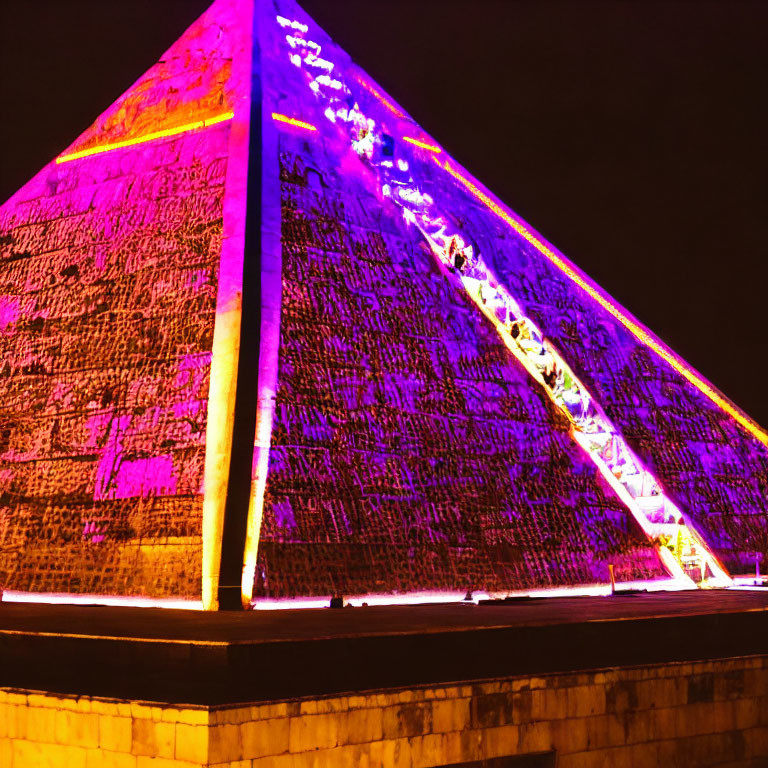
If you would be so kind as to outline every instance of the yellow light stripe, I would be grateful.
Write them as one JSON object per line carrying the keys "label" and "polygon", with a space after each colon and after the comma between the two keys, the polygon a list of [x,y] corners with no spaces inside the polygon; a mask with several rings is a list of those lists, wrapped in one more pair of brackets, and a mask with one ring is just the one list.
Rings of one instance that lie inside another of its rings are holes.
{"label": "yellow light stripe", "polygon": [[303,121],[278,113],[272,113],[272,118],[277,121],[285,123],[303,129],[313,131],[317,130],[316,126],[307,122]]}
{"label": "yellow light stripe", "polygon": [[231,111],[210,118],[148,134],[140,137],[98,146],[56,157],[56,165],[84,157],[103,153],[122,148],[156,140],[203,128],[232,119],[234,115]]}
{"label": "yellow light stripe", "polygon": [[438,154],[442,151],[440,147],[426,143],[417,139],[412,138],[404,135],[403,139],[408,142],[431,152]]}
{"label": "yellow light stripe", "polygon": [[435,162],[469,190],[474,196],[532,245],[592,298],[625,326],[635,337],[647,346],[692,384],[722,410],[729,415],[762,443],[768,446],[768,434],[728,402],[689,368],[681,363],[665,348],[592,286],[581,278],[569,265],[497,204],[471,181],[453,168],[449,162],[441,163],[436,158]]}

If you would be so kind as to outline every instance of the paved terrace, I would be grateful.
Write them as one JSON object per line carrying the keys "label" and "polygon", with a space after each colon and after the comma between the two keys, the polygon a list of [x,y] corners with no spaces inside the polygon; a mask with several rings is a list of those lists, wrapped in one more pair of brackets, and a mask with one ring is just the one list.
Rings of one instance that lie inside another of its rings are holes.
{"label": "paved terrace", "polygon": [[627,594],[608,597],[545,598],[486,605],[459,604],[213,613],[143,608],[0,603],[0,686],[177,703],[217,704],[272,700],[406,686],[493,679],[508,676],[768,654],[768,591],[734,591],[729,590]]}

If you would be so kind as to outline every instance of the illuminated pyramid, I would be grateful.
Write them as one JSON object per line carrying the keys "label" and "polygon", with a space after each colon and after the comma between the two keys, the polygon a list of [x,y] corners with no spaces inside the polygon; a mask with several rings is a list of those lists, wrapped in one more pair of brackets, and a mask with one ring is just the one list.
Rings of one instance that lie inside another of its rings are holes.
{"label": "illuminated pyramid", "polygon": [[206,607],[233,607],[252,598],[487,592],[607,583],[610,563],[620,582],[673,578],[678,585],[726,584],[768,549],[768,435],[456,163],[291,0],[217,0],[160,61],[71,145],[0,208],[0,587],[21,592],[201,599]]}

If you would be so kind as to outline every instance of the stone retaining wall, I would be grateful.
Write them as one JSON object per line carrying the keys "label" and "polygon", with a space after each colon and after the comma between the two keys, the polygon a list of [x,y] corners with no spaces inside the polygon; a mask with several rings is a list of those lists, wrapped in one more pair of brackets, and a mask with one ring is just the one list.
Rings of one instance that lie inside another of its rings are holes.
{"label": "stone retaining wall", "polygon": [[557,768],[696,766],[768,767],[768,656],[530,677],[524,676],[475,684],[447,685],[268,703],[211,707],[146,703],[0,689],[0,764],[5,768],[199,768],[209,766],[219,768],[426,768],[491,758],[555,751]]}

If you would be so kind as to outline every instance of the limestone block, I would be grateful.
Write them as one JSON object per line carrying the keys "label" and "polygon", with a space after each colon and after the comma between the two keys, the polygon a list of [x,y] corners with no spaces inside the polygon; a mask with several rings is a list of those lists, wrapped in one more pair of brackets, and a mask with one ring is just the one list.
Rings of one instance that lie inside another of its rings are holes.
{"label": "limestone block", "polygon": [[383,711],[379,708],[369,708],[367,709],[354,709],[345,714],[339,714],[340,723],[339,744],[359,744],[378,741],[383,737]]}
{"label": "limestone block", "polygon": [[236,724],[223,724],[210,727],[208,732],[209,744],[209,762],[222,762],[240,760],[244,759],[241,725]]}
{"label": "limestone block", "polygon": [[626,743],[634,743],[651,741],[655,738],[654,727],[654,720],[649,710],[641,710],[625,713],[623,717],[625,727]]}
{"label": "limestone block", "polygon": [[30,693],[24,697],[25,701],[23,703],[30,707],[39,708],[57,708],[59,703],[56,697],[53,697],[49,695],[40,693]]}
{"label": "limestone block", "polygon": [[28,738],[28,722],[31,710],[26,706],[15,706],[13,709],[13,720],[9,720],[9,728],[8,735],[13,738]]}
{"label": "limestone block", "polygon": [[750,729],[744,732],[745,748],[745,753],[747,756],[765,759],[766,766],[768,763],[768,727],[762,726],[756,728]]}
{"label": "limestone block", "polygon": [[586,750],[588,743],[588,724],[592,718],[581,718],[577,719],[560,719],[552,723],[552,732],[553,744],[559,754],[564,754],[580,752]]}
{"label": "limestone block", "polygon": [[519,742],[518,749],[520,753],[535,752],[542,752],[552,749],[553,745],[553,731],[552,724],[547,722],[535,722],[519,725]]}
{"label": "limestone block", "polygon": [[445,733],[429,734],[424,737],[421,744],[423,765],[450,765],[465,762],[464,753],[464,746],[460,733],[454,732],[452,733]]}
{"label": "limestone block", "polygon": [[532,704],[532,715],[535,719],[554,720],[558,720],[566,717],[568,705],[567,692],[563,689],[552,687],[539,692],[535,692]]}
{"label": "limestone block", "polygon": [[174,755],[175,739],[175,726],[171,723],[166,723],[143,719],[134,719],[132,723],[132,736],[131,753],[138,756],[157,757],[172,759]]}
{"label": "limestone block", "polygon": [[311,756],[305,755],[301,755],[285,754],[285,755],[265,757],[254,760],[249,764],[255,768],[303,768],[310,763]]}
{"label": "limestone block", "polygon": [[115,752],[99,749],[88,749],[86,752],[86,768],[136,768],[137,761],[137,757],[133,755],[119,752]]}
{"label": "limestone block", "polygon": [[[527,751],[527,749],[520,746],[523,729],[535,726],[523,725],[519,726],[511,724],[487,729],[482,732],[482,756],[487,759],[516,753],[520,751]],[[527,735],[527,739],[531,740],[535,737]]]}
{"label": "limestone block", "polygon": [[714,701],[715,679],[713,674],[708,673],[693,676],[688,679],[688,693],[687,702],[691,703],[710,702]]}
{"label": "limestone block", "polygon": [[625,743],[626,735],[623,719],[614,714],[587,718],[586,722],[587,726],[588,749],[601,749],[616,746]]}
{"label": "limestone block", "polygon": [[602,686],[591,686],[580,686],[567,689],[566,717],[570,718],[587,717],[593,715],[598,715],[607,712],[606,688]]}
{"label": "limestone block", "polygon": [[715,678],[715,688],[714,692],[715,700],[732,699],[737,699],[744,696],[745,690],[747,669],[743,668],[736,669],[727,669],[720,672]]}
{"label": "limestone block", "polygon": [[432,733],[460,732],[470,727],[470,699],[462,698],[458,699],[448,699],[432,702]]}
{"label": "limestone block", "polygon": [[339,717],[334,712],[329,714],[302,716],[289,718],[289,752],[296,753],[334,747],[338,744],[339,730]]}
{"label": "limestone block", "polygon": [[174,755],[176,759],[205,764],[209,757],[209,735],[207,725],[190,725],[182,723],[175,723],[175,751]]}
{"label": "limestone block", "polygon": [[178,710],[165,710],[162,717],[163,721],[183,723],[189,725],[208,725],[209,721],[209,711],[207,707],[188,707]]}
{"label": "limestone block", "polygon": [[224,763],[211,763],[207,764],[206,768],[251,768],[253,762],[249,760],[240,760],[238,761],[231,761]]}
{"label": "limestone block", "polygon": [[290,720],[286,718],[277,718],[273,719],[241,724],[242,751],[244,759],[252,759],[272,755],[278,755],[288,752],[289,746]]}
{"label": "limestone block", "polygon": [[12,763],[15,768],[26,768],[30,766],[41,768],[85,768],[86,752],[85,748],[54,744],[17,740],[12,743]]}
{"label": "limestone block", "polygon": [[99,747],[99,715],[64,710],[56,712],[55,723],[55,741],[60,744],[95,748]]}
{"label": "limestone block", "polygon": [[763,712],[766,699],[748,698],[744,698],[734,703],[734,722],[733,727],[740,729],[748,729],[760,724],[760,717]]}
{"label": "limestone block", "polygon": [[383,738],[388,739],[393,739],[418,736],[429,732],[432,726],[431,721],[432,712],[431,704],[419,703],[414,702],[402,704],[395,707],[388,707],[383,710]]}
{"label": "limestone block", "polygon": [[0,737],[0,764],[5,768],[13,768],[13,751],[11,739]]}
{"label": "limestone block", "polygon": [[49,743],[54,741],[55,737],[55,732],[56,710],[48,708],[34,707],[27,708],[26,737],[30,742]]}
{"label": "limestone block", "polygon": [[635,709],[640,710],[669,707],[686,704],[688,694],[688,687],[684,678],[659,678],[639,681],[634,684],[635,699],[637,703]]}
{"label": "limestone block", "polygon": [[97,714],[112,716],[117,716],[120,714],[118,704],[118,702],[105,699],[94,699],[90,699],[90,711]]}
{"label": "limestone block", "polygon": [[480,728],[495,727],[508,724],[526,722],[531,719],[532,701],[533,695],[531,691],[524,690],[516,693],[505,692],[473,697],[470,704],[470,721],[473,728]]}
{"label": "limestone block", "polygon": [[138,756],[136,759],[136,768],[203,768],[200,764],[177,760],[160,757],[156,758],[152,758],[148,756]]}
{"label": "limestone block", "polygon": [[18,706],[23,706],[25,707],[29,705],[28,696],[27,694],[19,690],[9,689],[5,689],[6,703]]}

